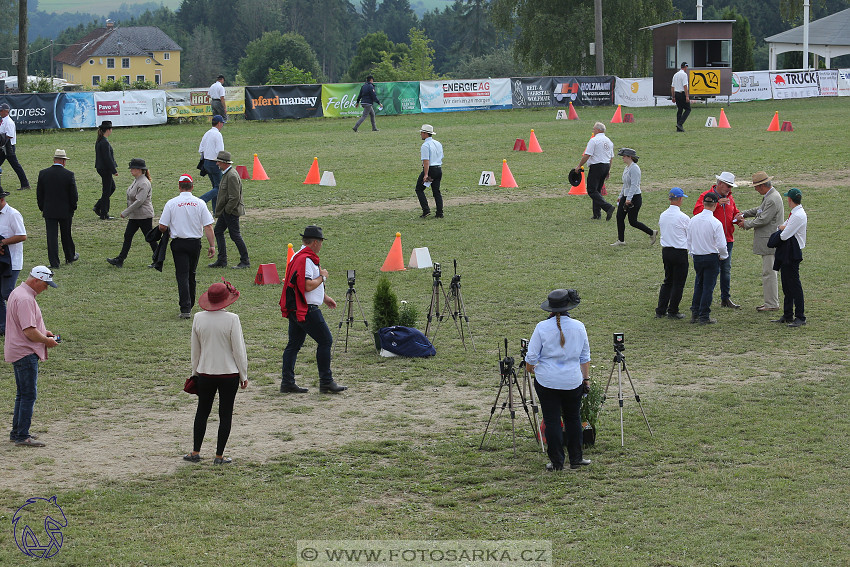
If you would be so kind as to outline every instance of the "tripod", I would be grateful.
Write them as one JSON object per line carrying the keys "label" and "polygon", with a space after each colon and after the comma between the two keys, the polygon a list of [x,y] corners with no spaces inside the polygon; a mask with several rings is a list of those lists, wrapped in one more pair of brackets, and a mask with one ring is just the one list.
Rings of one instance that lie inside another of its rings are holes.
{"label": "tripod", "polygon": [[462,296],[460,279],[462,278],[457,272],[457,262],[455,258],[454,263],[454,275],[450,284],[450,295],[453,301],[454,309],[452,312],[452,317],[455,321],[461,339],[466,351],[466,346],[465,342],[463,324],[466,323],[466,329],[471,341],[473,352],[475,348],[474,340],[469,323],[469,318],[465,312],[465,304]]}
{"label": "tripod", "polygon": [[[449,299],[441,280],[441,265],[438,263],[433,263],[434,268],[432,275],[433,279],[431,299],[427,316],[427,320],[425,334],[427,338],[433,342],[440,325],[445,316],[446,312],[450,310],[450,304]],[[432,322],[436,317],[436,322],[433,332],[429,337]],[[443,311],[441,312],[441,307],[440,294],[443,298]],[[457,326],[457,321],[455,318],[455,323]]]}
{"label": "tripod", "polygon": [[500,374],[500,384],[479,448],[482,449],[485,441],[497,406],[502,395],[503,388],[507,387],[507,398],[502,401],[500,411],[496,418],[497,422],[507,407],[511,417],[511,424],[513,452],[516,456],[516,448],[515,427],[516,411],[520,405],[525,412],[532,430],[533,435],[538,439],[542,450],[542,440],[539,435],[539,430],[535,423],[537,408],[533,405],[535,417],[533,421],[528,409],[529,404],[524,393],[527,387],[530,393],[531,386],[527,370],[524,371],[524,383],[521,387],[518,381],[516,372],[514,368],[514,357],[507,357],[507,338],[505,338],[505,358],[499,360]]}
{"label": "tripod", "polygon": [[620,416],[621,442],[621,446],[624,446],[623,406],[623,402],[622,373],[625,372],[634,394],[635,399],[638,403],[651,437],[653,434],[647,418],[642,406],[640,398],[636,391],[629,371],[626,366],[625,355],[623,354],[624,346],[622,343],[622,336],[619,340],[620,344],[617,343],[618,340],[615,333],[615,354],[611,371],[602,399],[603,405],[613,376],[615,368],[617,370],[618,380],[618,399]]}
{"label": "tripod", "polygon": [[524,395],[527,390],[528,394],[527,398],[532,409],[532,419],[535,435],[538,439],[540,445],[541,451],[545,453],[542,434],[540,433],[538,417],[539,408],[534,399],[534,392],[527,364],[525,359],[528,351],[528,340],[521,338],[521,353],[522,361],[520,364],[523,374],[520,395]]}
{"label": "tripod", "polygon": [[[355,280],[353,270],[349,270],[348,285],[348,289],[346,292],[345,307],[343,311],[343,317],[337,327],[340,331],[344,322],[346,327],[344,352],[347,352],[349,329],[354,324],[353,307],[353,303],[356,302],[360,312],[364,325],[368,330],[368,323],[365,317],[365,313],[354,288]],[[335,352],[337,342],[335,340],[333,349],[335,354]]]}

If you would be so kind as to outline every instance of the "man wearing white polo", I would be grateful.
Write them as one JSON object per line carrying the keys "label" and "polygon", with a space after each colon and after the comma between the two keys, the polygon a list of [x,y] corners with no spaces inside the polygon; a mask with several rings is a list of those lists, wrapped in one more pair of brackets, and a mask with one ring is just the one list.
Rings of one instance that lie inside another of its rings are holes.
{"label": "man wearing white polo", "polygon": [[684,132],[683,124],[687,119],[691,111],[689,92],[689,87],[688,64],[682,61],[680,70],[674,74],[671,87],[671,96],[677,107],[677,132]]}

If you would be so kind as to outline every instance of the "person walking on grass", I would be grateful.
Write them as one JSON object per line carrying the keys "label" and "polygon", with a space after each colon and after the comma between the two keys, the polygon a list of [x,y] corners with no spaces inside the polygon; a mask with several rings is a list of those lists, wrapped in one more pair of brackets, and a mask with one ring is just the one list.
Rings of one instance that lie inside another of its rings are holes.
{"label": "person walking on grass", "polygon": [[622,177],[622,188],[618,197],[618,206],[616,219],[618,232],[618,240],[611,246],[620,246],[625,245],[625,219],[628,215],[629,224],[649,235],[651,245],[655,244],[657,237],[657,231],[651,229],[637,219],[642,203],[642,198],[640,186],[641,178],[641,171],[637,163],[639,158],[633,148],[623,148],[619,150],[618,155],[622,156],[625,167]]}
{"label": "person walking on grass", "polygon": [[[154,214],[154,209],[152,203],[152,194],[151,179],[148,167],[144,159],[134,158],[129,163],[129,170],[134,179],[133,183],[127,188],[127,208],[121,212],[120,217],[128,219],[124,235],[123,245],[119,255],[113,258],[107,258],[107,262],[112,265],[121,268],[128,255],[135,233],[140,230],[143,236],[147,235],[152,229],[152,221]],[[156,251],[157,245],[153,242],[149,242],[152,252]]]}
{"label": "person walking on grass", "polygon": [[113,150],[108,140],[113,130],[113,122],[105,120],[99,125],[95,147],[95,168],[101,179],[102,187],[101,198],[94,204],[93,211],[103,220],[113,219],[109,214],[111,196],[115,191],[116,187],[114,179],[118,174],[117,167],[114,157]]}

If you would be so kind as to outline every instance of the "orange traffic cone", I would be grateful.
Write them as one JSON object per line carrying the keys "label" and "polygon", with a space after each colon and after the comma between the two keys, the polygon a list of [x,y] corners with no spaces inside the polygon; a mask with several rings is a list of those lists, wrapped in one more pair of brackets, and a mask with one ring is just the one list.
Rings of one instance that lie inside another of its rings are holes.
{"label": "orange traffic cone", "polygon": [[303,184],[320,184],[321,179],[319,172],[317,157],[314,157],[314,160],[306,177]]}
{"label": "orange traffic cone", "polygon": [[383,265],[380,270],[384,272],[391,271],[397,271],[406,270],[404,265],[401,240],[401,233],[397,232],[394,241]]}
{"label": "orange traffic cone", "polygon": [[528,152],[533,153],[542,153],[543,151],[539,144],[533,129],[531,129],[530,137],[528,147]]}
{"label": "orange traffic cone", "polygon": [[721,110],[718,125],[719,128],[731,128],[731,126],[726,116],[723,108],[721,108]]}
{"label": "orange traffic cone", "polygon": [[568,194],[571,195],[587,195],[584,170],[582,166],[581,171],[581,180],[579,185],[571,188]]}
{"label": "orange traffic cone", "polygon": [[270,180],[266,173],[258,158],[258,154],[254,154],[254,160],[252,176],[252,180]]}
{"label": "orange traffic cone", "polygon": [[613,116],[611,120],[611,123],[621,123],[623,122],[622,118],[621,105],[618,105],[618,107]]}
{"label": "orange traffic cone", "polygon": [[574,108],[572,102],[569,102],[569,109],[568,120],[579,120],[577,113]]}
{"label": "orange traffic cone", "polygon": [[767,130],[768,131],[780,131],[780,128],[778,115],[778,111],[776,111],[774,116]]}
{"label": "orange traffic cone", "polygon": [[291,259],[294,254],[293,246],[292,242],[288,244],[287,257],[286,264],[288,265]]}
{"label": "orange traffic cone", "polygon": [[507,164],[506,159],[503,159],[503,166],[502,171],[501,182],[500,187],[505,188],[514,188],[518,186]]}

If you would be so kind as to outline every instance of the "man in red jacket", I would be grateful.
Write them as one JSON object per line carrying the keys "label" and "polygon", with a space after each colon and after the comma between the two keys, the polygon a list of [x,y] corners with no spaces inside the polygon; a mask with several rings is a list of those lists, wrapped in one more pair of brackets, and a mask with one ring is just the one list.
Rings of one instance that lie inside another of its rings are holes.
{"label": "man in red jacket", "polygon": [[713,215],[721,222],[726,240],[728,255],[720,264],[720,271],[721,307],[739,309],[740,305],[733,302],[730,297],[731,277],[731,255],[734,242],[735,218],[739,213],[731,192],[732,188],[737,187],[735,183],[735,177],[732,173],[724,171],[720,175],[716,175],[716,184],[700,195],[695,205],[693,214],[697,215],[704,210],[703,202],[705,195],[710,192],[715,192],[721,197]]}

